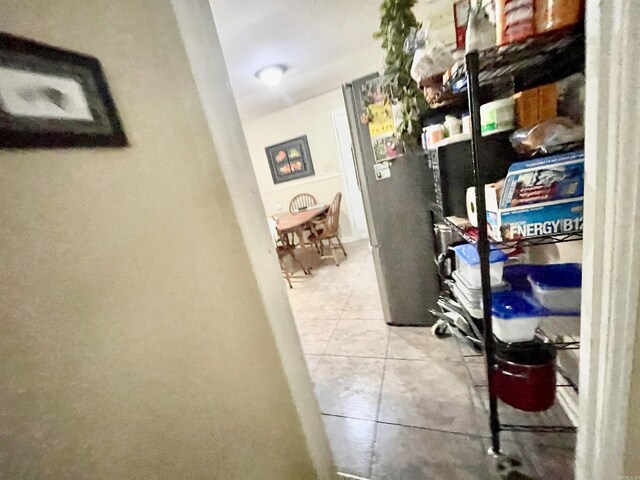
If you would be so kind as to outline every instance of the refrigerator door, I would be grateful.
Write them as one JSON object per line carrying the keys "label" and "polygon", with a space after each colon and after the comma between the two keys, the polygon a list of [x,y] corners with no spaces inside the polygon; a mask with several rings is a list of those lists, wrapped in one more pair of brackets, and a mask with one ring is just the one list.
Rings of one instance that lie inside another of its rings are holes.
{"label": "refrigerator door", "polygon": [[[376,78],[378,75],[372,75],[356,82],[353,84],[347,84],[343,86],[343,92],[352,140],[353,156],[355,164],[355,168],[362,196],[370,242],[373,247],[378,245],[375,222],[372,213],[372,208],[369,201],[370,197],[368,183],[365,179],[365,170],[364,165],[374,161],[371,143],[364,144],[360,129],[362,125],[360,122],[360,116],[362,113],[362,108],[357,106],[356,100],[354,97],[354,84],[359,84],[368,79]],[[369,158],[365,159],[366,154]],[[369,139],[367,131],[367,140]]]}
{"label": "refrigerator door", "polygon": [[428,311],[435,307],[439,293],[439,284],[434,257],[434,237],[432,219],[429,209],[428,189],[430,172],[427,156],[421,153],[407,154],[391,162],[389,178],[377,179],[374,168],[375,159],[367,125],[361,123],[360,118],[363,112],[361,93],[362,83],[377,76],[373,75],[344,86],[343,90],[356,154],[355,159],[361,182],[363,198],[373,252],[373,256],[380,288],[386,323],[394,325],[431,325],[436,320]]}

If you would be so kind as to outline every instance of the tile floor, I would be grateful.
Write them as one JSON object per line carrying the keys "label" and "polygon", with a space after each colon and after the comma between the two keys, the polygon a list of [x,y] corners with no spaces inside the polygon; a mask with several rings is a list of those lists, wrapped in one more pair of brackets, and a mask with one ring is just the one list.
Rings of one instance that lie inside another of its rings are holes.
{"label": "tile floor", "polygon": [[[482,359],[452,339],[437,340],[428,328],[390,327],[384,322],[373,263],[366,241],[346,245],[348,256],[338,268],[328,259],[318,266],[311,277],[294,276],[290,299],[300,338],[337,466],[339,471],[369,479],[414,480],[499,479],[495,467],[485,453],[490,443],[484,389],[476,386],[485,381]],[[575,436],[571,434],[551,434],[505,433],[502,437],[505,450],[523,463],[522,474],[503,478],[571,479]],[[517,411],[504,409],[508,421],[524,423],[532,419]],[[554,411],[549,422],[566,421],[561,411]]]}

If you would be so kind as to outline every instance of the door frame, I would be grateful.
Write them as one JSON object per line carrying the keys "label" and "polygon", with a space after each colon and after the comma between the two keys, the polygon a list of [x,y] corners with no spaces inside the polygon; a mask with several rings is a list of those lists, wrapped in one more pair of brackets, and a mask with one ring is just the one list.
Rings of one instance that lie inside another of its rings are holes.
{"label": "door frame", "polygon": [[[330,111],[330,115],[332,128],[332,133],[334,140],[336,150],[336,154],[339,160],[339,166],[343,191],[348,192],[347,210],[348,210],[351,227],[353,234],[353,238],[348,239],[344,239],[345,241],[366,239],[368,236],[366,213],[362,204],[363,217],[365,223],[363,232],[358,232],[354,218],[354,207],[351,201],[351,192],[346,181],[346,173],[344,167],[344,162],[348,160],[343,157],[339,141],[336,120],[337,115],[345,114],[347,117],[347,126],[348,124],[348,112],[344,106],[339,108],[335,108]],[[352,155],[351,160],[354,164],[355,175],[358,176],[357,167],[355,164],[355,160]],[[352,143],[350,131],[348,137]],[[355,182],[359,183],[357,177]],[[361,189],[359,195],[362,196]]]}
{"label": "door frame", "polygon": [[315,468],[318,480],[335,480],[337,476],[332,454],[309,374],[304,359],[284,285],[273,251],[273,243],[269,233],[256,178],[253,172],[249,152],[218,36],[209,0],[171,0],[176,20],[200,99],[201,107],[205,113],[224,179],[231,196],[232,206],[236,215],[255,275],[285,376],[299,415],[300,423],[308,451]]}
{"label": "door frame", "polygon": [[636,52],[640,46],[640,33],[636,29],[640,16],[640,2],[633,0],[589,0],[586,9],[586,45],[585,189],[582,312],[581,329],[579,423],[576,459],[576,479],[584,480],[619,479],[624,471],[624,459],[627,446],[627,426],[634,357],[636,353],[636,332],[640,311],[639,296],[640,282],[640,152],[640,104],[636,95],[640,87],[640,70]]}

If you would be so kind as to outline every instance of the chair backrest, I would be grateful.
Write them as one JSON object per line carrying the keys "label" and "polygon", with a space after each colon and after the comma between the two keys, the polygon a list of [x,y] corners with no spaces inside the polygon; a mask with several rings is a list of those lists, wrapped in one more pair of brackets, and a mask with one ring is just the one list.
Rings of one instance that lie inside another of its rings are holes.
{"label": "chair backrest", "polygon": [[339,191],[335,196],[328,210],[325,223],[326,227],[325,231],[323,233],[324,236],[334,235],[338,233],[339,224],[340,208],[342,194]]}
{"label": "chair backrest", "polygon": [[318,204],[315,197],[310,194],[306,193],[302,193],[295,196],[290,202],[289,207],[289,211],[292,213],[297,211],[301,208],[314,206]]}

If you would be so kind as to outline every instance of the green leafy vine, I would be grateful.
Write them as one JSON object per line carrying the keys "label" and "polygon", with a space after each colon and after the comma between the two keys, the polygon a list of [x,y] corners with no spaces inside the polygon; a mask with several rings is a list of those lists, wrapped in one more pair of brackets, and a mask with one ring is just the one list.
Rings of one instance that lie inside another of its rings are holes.
{"label": "green leafy vine", "polygon": [[382,39],[382,48],[386,50],[385,61],[385,82],[391,87],[392,95],[402,104],[402,119],[396,127],[397,131],[408,147],[416,144],[420,131],[420,126],[418,119],[420,111],[428,108],[424,95],[417,84],[411,77],[410,72],[413,58],[403,51],[404,43],[412,28],[420,29],[421,25],[417,20],[412,10],[417,0],[384,0],[380,7],[381,18],[379,31],[374,33],[374,39]]}

